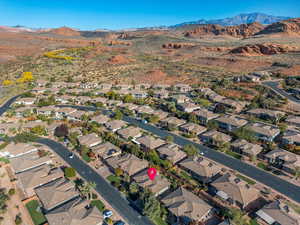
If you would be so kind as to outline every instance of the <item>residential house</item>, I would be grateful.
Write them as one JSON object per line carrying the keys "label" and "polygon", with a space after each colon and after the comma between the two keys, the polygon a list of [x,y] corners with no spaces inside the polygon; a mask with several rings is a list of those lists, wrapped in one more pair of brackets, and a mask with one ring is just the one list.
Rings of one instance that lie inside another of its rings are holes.
{"label": "residential house", "polygon": [[120,155],[122,152],[120,148],[109,142],[106,142],[99,145],[92,147],[91,150],[96,154],[98,159],[104,159],[104,160],[109,158],[112,157]]}
{"label": "residential house", "polygon": [[37,195],[39,199],[42,204],[44,210],[47,212],[65,203],[78,196],[79,192],[77,191],[74,183],[70,181],[65,178],[60,178],[43,185],[36,188],[35,187],[35,192]]}
{"label": "residential house", "polygon": [[243,210],[248,210],[251,206],[255,204],[256,200],[258,200],[260,196],[259,195],[259,190],[250,186],[249,184],[232,174],[227,173],[210,183],[210,192],[217,195],[217,196],[230,204],[234,205],[238,207]]}
{"label": "residential house", "polygon": [[220,129],[228,132],[232,132],[239,128],[243,127],[244,126],[248,123],[248,121],[242,118],[238,117],[234,115],[226,115],[215,119],[216,123],[217,122],[219,130]]}
{"label": "residential house", "polygon": [[34,110],[33,109],[31,106],[24,106],[26,107],[21,107],[14,110],[16,114],[16,117],[26,117],[30,115],[32,113],[33,113]]}
{"label": "residential house", "polygon": [[97,86],[101,89],[104,89],[108,91],[112,88],[112,84],[108,83],[102,83]]}
{"label": "residential house", "polygon": [[38,151],[37,147],[34,146],[30,144],[24,143],[16,143],[10,142],[5,148],[0,151],[0,156],[4,157],[13,158],[22,156],[26,154]]}
{"label": "residential house", "polygon": [[169,92],[165,90],[155,90],[153,94],[153,97],[163,99],[165,99],[169,97]]}
{"label": "residential house", "polygon": [[33,105],[36,100],[36,98],[21,98],[17,100],[16,99],[15,104],[19,104],[28,106],[29,105]]}
{"label": "residential house", "polygon": [[16,123],[0,123],[0,134],[7,134],[7,135],[11,133],[19,128],[20,124]]}
{"label": "residential house", "polygon": [[155,149],[165,144],[165,141],[159,138],[154,138],[153,136],[147,135],[145,136],[143,136],[136,139],[135,142],[139,144],[144,151]]}
{"label": "residential house", "polygon": [[91,98],[87,96],[77,96],[75,100],[75,103],[84,105],[85,104],[91,101]]}
{"label": "residential house", "polygon": [[223,99],[218,103],[222,104],[227,107],[234,110],[234,112],[238,113],[241,112],[248,103],[243,101],[238,101],[226,98],[224,99]]}
{"label": "residential house", "polygon": [[258,223],[261,219],[264,223],[270,224],[268,225],[275,225],[279,224],[284,225],[300,225],[300,217],[298,213],[294,211],[294,209],[289,206],[281,201],[277,200],[275,200],[266,205],[261,209],[256,212],[256,214],[259,218]]}
{"label": "residential house", "polygon": [[260,77],[259,76],[248,74],[250,75],[245,75],[246,80],[253,82],[259,82],[260,81]]}
{"label": "residential house", "polygon": [[190,102],[184,102],[186,103],[181,103],[177,105],[177,108],[182,111],[185,112],[191,113],[192,112],[200,109],[200,106]]}
{"label": "residential house", "polygon": [[151,84],[147,83],[139,83],[141,84],[137,84],[133,87],[136,89],[141,90],[146,90],[150,88],[151,86]]}
{"label": "residential house", "polygon": [[165,128],[171,129],[175,129],[180,126],[186,123],[186,121],[181,119],[179,119],[176,117],[167,117],[167,118],[160,120],[160,125]]}
{"label": "residential house", "polygon": [[123,138],[127,140],[132,139],[130,138],[135,139],[136,139],[136,138],[141,136],[142,134],[142,133],[141,129],[137,127],[129,126],[129,127],[118,130],[117,133],[119,135]]}
{"label": "residential house", "polygon": [[295,129],[290,129],[292,128],[288,129],[283,133],[283,134],[281,138],[283,144],[286,145],[293,145],[300,146],[300,131]]}
{"label": "residential house", "polygon": [[94,97],[96,98],[91,98],[90,101],[92,103],[103,103],[101,104],[106,105],[106,103],[108,100],[106,98],[102,97]]}
{"label": "residential house", "polygon": [[66,104],[72,102],[74,99],[75,101],[75,96],[61,95],[62,96],[57,96],[55,97],[55,101],[62,104]]}
{"label": "residential house", "polygon": [[295,126],[299,128],[300,128],[300,116],[296,116],[290,115],[286,118],[285,122],[289,124],[290,125]]}
{"label": "residential house", "polygon": [[81,121],[83,116],[88,114],[87,113],[86,111],[76,110],[78,111],[73,112],[68,115],[67,114],[67,119],[73,121]]}
{"label": "residential house", "polygon": [[141,106],[140,106],[137,108],[135,110],[138,116],[141,116],[145,114],[151,114],[155,111],[149,106],[145,105]]}
{"label": "residential house", "polygon": [[205,143],[210,145],[214,145],[216,146],[221,144],[224,143],[230,142],[232,138],[230,138],[232,137],[221,132],[215,130],[211,130],[206,132],[202,134],[201,133],[200,139]]}
{"label": "residential house", "polygon": [[265,159],[273,166],[283,170],[289,173],[294,174],[297,168],[300,167],[300,156],[294,153],[281,149],[278,148],[269,152],[264,155]]}
{"label": "residential house", "polygon": [[171,98],[171,100],[177,104],[180,104],[185,103],[190,101],[192,100],[185,95],[179,94],[181,95],[173,95]]}
{"label": "residential house", "polygon": [[117,168],[119,168],[123,170],[124,172],[130,176],[132,176],[141,171],[147,168],[149,164],[146,160],[140,159],[135,156],[127,153],[123,155],[114,156],[116,157],[111,157],[105,160],[106,162],[109,166],[111,168],[114,170]]}
{"label": "residential house", "polygon": [[189,123],[184,124],[179,127],[179,130],[188,134],[193,134],[198,135],[206,131],[207,129],[207,128],[197,124],[189,122]]}
{"label": "residential house", "polygon": [[133,90],[129,93],[135,98],[139,98],[137,99],[144,98],[148,97],[148,93],[146,91],[138,90]]}
{"label": "residential house", "polygon": [[95,116],[91,117],[90,121],[93,122],[95,122],[99,124],[104,124],[108,122],[110,118],[108,116],[100,114],[100,115]]}
{"label": "residential house", "polygon": [[264,141],[272,142],[276,136],[278,136],[280,133],[280,129],[276,126],[269,124],[257,122],[249,125],[247,125],[247,129],[248,129],[253,132],[256,137],[261,140]]}
{"label": "residential house", "polygon": [[127,109],[132,111],[138,108],[139,106],[135,104],[131,103],[125,103],[121,105],[120,108]]}
{"label": "residential house", "polygon": [[67,107],[60,107],[62,108],[58,108],[55,113],[55,117],[58,119],[66,118],[68,115],[77,111],[75,108]]}
{"label": "residential house", "polygon": [[23,125],[22,126],[23,129],[27,129],[29,130],[33,128],[38,126],[43,127],[46,129],[47,125],[48,125],[47,122],[45,122],[40,120],[37,120],[33,121],[29,121]]}
{"label": "residential house", "polygon": [[165,197],[161,200],[163,203],[171,213],[173,217],[170,222],[172,224],[178,224],[179,220],[183,224],[188,224],[192,221],[200,222],[204,222],[211,218],[213,214],[213,207],[208,204],[197,196],[191,192],[190,192],[184,188],[180,187],[175,191],[171,193]]}
{"label": "residential house", "polygon": [[166,178],[159,174],[156,175],[154,180],[149,179],[148,173],[147,170],[144,170],[134,175],[132,178],[138,185],[145,189],[147,189],[151,191],[155,196],[159,196],[160,195],[169,189],[170,185],[170,183]]}
{"label": "residential house", "polygon": [[209,160],[202,157],[190,157],[186,159],[185,159],[179,163],[180,168],[181,167],[188,172],[196,179],[204,183],[208,183],[212,181],[219,176],[221,171],[221,167],[217,164],[212,161]]}
{"label": "residential house", "polygon": [[269,120],[268,119],[275,121],[277,121],[284,116],[285,116],[285,113],[281,111],[266,109],[260,108],[256,108],[258,109],[252,109],[246,112],[250,115],[257,117],[258,118],[265,119]]}
{"label": "residential house", "polygon": [[10,160],[11,166],[15,174],[16,173],[20,173],[25,171],[39,166],[45,164],[49,164],[49,166],[52,162],[52,160],[50,157],[46,156],[40,156],[39,152],[35,151],[34,152],[28,153],[18,157],[12,158]]}
{"label": "residential house", "polygon": [[82,136],[78,137],[78,141],[81,146],[85,146],[89,148],[93,147],[101,143],[102,142],[102,138],[98,136],[98,135],[94,133],[92,133]]}
{"label": "residential house", "polygon": [[191,86],[187,84],[178,84],[174,85],[175,90],[183,93],[186,93],[192,90]]}
{"label": "residential house", "polygon": [[219,115],[220,114],[217,114],[207,110],[208,109],[200,109],[198,110],[193,112],[193,114],[195,114],[200,123],[200,124],[205,125],[207,125],[210,120],[216,119]]}
{"label": "residential house", "polygon": [[84,225],[82,224],[91,225],[101,225],[104,223],[104,219],[101,212],[98,210],[96,206],[94,206],[90,205],[88,201],[80,198],[77,198],[70,201],[63,205],[54,209],[45,215],[47,219],[49,225]]}
{"label": "residential house", "polygon": [[187,154],[183,151],[179,149],[181,148],[177,145],[173,143],[169,143],[164,145],[156,149],[162,159],[166,159],[175,164],[179,162],[185,158],[186,158]]}
{"label": "residential house", "polygon": [[171,85],[163,84],[154,84],[154,86],[153,84],[151,88],[157,90],[165,90],[171,87],[169,86]]}
{"label": "residential house", "polygon": [[156,110],[152,113],[152,115],[158,116],[159,120],[165,119],[168,115],[168,112],[167,112],[160,110]]}
{"label": "residential house", "polygon": [[64,175],[63,171],[59,168],[55,168],[51,169],[50,165],[45,164],[38,167],[16,174],[17,180],[17,186],[21,189],[22,193],[22,199],[25,199],[31,197],[35,195],[34,188],[36,188],[52,181],[60,178],[64,176]]}
{"label": "residential house", "polygon": [[115,132],[120,129],[128,125],[127,124],[125,121],[119,120],[113,120],[108,122],[107,122],[104,124],[106,128],[112,131],[113,132]]}
{"label": "residential house", "polygon": [[54,112],[55,114],[55,108],[56,110],[55,106],[46,106],[38,108],[37,107],[36,111],[38,115],[51,116]]}
{"label": "residential house", "polygon": [[122,101],[116,100],[108,100],[106,103],[107,106],[111,108],[114,107],[121,106],[123,104]]}
{"label": "residential house", "polygon": [[245,155],[249,157],[256,157],[261,151],[262,153],[263,147],[261,146],[256,144],[250,143],[245,140],[241,139],[238,139],[233,142],[232,142],[231,146],[233,150],[234,151],[240,154]]}

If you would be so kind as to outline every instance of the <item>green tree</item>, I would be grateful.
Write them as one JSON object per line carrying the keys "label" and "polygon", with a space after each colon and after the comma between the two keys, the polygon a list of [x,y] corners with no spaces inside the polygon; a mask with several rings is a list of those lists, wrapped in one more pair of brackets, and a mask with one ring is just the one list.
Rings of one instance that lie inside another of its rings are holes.
{"label": "green tree", "polygon": [[122,120],[123,116],[123,114],[120,110],[116,110],[114,114],[113,118],[117,120]]}
{"label": "green tree", "polygon": [[198,152],[197,148],[193,145],[189,144],[187,145],[185,145],[183,149],[187,154],[189,156],[195,156]]}
{"label": "green tree", "polygon": [[296,166],[294,174],[296,180],[298,180],[298,179],[300,176],[300,167],[298,166]]}
{"label": "green tree", "polygon": [[151,195],[146,196],[143,200],[143,215],[145,215],[152,219],[156,218],[161,216],[161,206],[159,202],[154,196],[150,194]]}
{"label": "green tree", "polygon": [[76,176],[76,170],[74,168],[70,167],[67,167],[64,169],[64,173],[67,178],[72,178]]}
{"label": "green tree", "polygon": [[129,190],[131,194],[135,194],[139,192],[139,187],[137,183],[133,182],[131,182],[129,186]]}
{"label": "green tree", "polygon": [[198,123],[198,120],[196,115],[192,113],[190,113],[188,117],[188,121],[194,123]]}
{"label": "green tree", "polygon": [[134,101],[134,97],[130,94],[126,94],[125,96],[124,94],[123,101],[123,102],[128,103],[130,103]]}
{"label": "green tree", "polygon": [[96,188],[96,183],[94,182],[88,182],[86,183],[85,183],[81,186],[79,188],[80,192],[88,199],[86,200],[90,200],[92,196],[92,190]]}
{"label": "green tree", "polygon": [[170,135],[169,135],[165,137],[165,139],[168,143],[172,143],[174,141],[174,137]]}

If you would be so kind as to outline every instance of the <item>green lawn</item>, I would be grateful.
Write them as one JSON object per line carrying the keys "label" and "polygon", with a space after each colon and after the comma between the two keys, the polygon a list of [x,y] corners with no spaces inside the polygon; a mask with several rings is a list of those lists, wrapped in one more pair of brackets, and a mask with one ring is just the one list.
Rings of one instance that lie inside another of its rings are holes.
{"label": "green lawn", "polygon": [[226,151],[225,153],[237,159],[241,159],[243,157],[241,155],[235,152],[231,151]]}
{"label": "green lawn", "polygon": [[33,200],[29,202],[26,205],[27,210],[28,210],[35,225],[41,225],[45,223],[46,222],[46,218],[45,217],[39,210],[39,204],[37,200]]}
{"label": "green lawn", "polygon": [[119,183],[121,182],[121,180],[118,176],[112,175],[111,175],[107,177],[107,180],[111,182],[112,184],[112,182]]}
{"label": "green lawn", "polygon": [[91,160],[91,159],[86,153],[82,155],[83,160],[85,160],[88,164]]}
{"label": "green lawn", "polygon": [[161,217],[157,217],[152,220],[156,225],[168,225],[164,220],[163,221]]}
{"label": "green lawn", "polygon": [[4,157],[0,157],[0,161],[6,163],[4,164],[8,164],[10,162],[9,159],[8,159]]}
{"label": "green lawn", "polygon": [[243,176],[239,174],[236,175],[236,176],[241,179],[248,183],[248,184],[252,185],[256,184],[256,182],[252,180],[247,177]]}
{"label": "green lawn", "polygon": [[103,212],[105,210],[105,206],[102,201],[98,200],[92,200],[91,203],[92,206],[96,206],[99,210],[101,212]]}

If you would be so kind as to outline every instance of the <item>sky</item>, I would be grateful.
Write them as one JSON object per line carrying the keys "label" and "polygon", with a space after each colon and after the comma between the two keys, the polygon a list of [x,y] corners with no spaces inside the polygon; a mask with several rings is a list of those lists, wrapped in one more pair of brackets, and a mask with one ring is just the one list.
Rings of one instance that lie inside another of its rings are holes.
{"label": "sky", "polygon": [[259,12],[279,16],[300,17],[300,5],[299,0],[225,0],[204,1],[200,0],[126,0],[69,0],[0,0],[0,25],[10,26],[21,25],[34,28],[52,28],[66,26],[83,30],[106,29],[122,29],[166,25],[172,25],[184,22],[202,19],[217,19],[231,17],[241,13]]}

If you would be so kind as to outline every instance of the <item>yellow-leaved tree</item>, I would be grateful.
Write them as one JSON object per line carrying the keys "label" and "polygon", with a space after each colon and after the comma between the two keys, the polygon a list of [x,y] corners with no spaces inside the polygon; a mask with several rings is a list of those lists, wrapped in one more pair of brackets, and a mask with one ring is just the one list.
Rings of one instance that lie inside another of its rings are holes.
{"label": "yellow-leaved tree", "polygon": [[9,80],[3,80],[2,85],[5,86],[9,86],[13,84],[13,81]]}
{"label": "yellow-leaved tree", "polygon": [[32,72],[23,72],[20,78],[17,79],[17,83],[22,83],[29,82],[33,81],[33,77]]}

